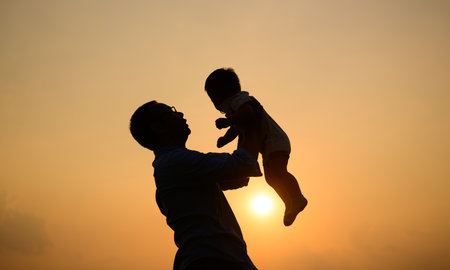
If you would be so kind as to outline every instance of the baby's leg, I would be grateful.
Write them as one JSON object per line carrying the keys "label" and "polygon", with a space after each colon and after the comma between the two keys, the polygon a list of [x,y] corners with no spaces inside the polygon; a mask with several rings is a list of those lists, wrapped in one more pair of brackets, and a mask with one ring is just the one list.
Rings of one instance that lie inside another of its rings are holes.
{"label": "baby's leg", "polygon": [[264,170],[266,181],[277,193],[284,202],[286,207],[284,219],[284,224],[287,226],[291,225],[294,221],[298,213],[302,211],[307,206],[307,199],[303,196],[297,181],[295,177],[287,171],[287,167],[289,156],[288,152],[278,151],[270,154],[264,158]]}

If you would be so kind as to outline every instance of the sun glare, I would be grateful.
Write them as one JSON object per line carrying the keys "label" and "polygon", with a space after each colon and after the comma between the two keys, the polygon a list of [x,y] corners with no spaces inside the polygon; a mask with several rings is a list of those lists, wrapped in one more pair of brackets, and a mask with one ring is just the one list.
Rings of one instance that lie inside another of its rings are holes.
{"label": "sun glare", "polygon": [[269,213],[273,206],[273,203],[271,199],[266,195],[265,195],[262,194],[255,197],[252,202],[252,207],[253,209],[257,214],[264,215],[268,213]]}

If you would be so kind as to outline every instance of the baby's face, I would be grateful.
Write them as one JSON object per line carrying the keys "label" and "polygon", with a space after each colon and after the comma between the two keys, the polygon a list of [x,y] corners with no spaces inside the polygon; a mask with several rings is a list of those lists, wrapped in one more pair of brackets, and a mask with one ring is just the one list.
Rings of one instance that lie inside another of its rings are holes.
{"label": "baby's face", "polygon": [[223,101],[223,99],[218,97],[211,96],[210,98],[214,105],[217,110],[222,111],[221,106],[221,105]]}

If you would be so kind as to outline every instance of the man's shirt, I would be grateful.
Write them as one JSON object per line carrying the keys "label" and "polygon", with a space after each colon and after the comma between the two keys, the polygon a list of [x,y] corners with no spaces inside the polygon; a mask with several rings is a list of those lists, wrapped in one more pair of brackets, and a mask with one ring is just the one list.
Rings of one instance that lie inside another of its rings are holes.
{"label": "man's shirt", "polygon": [[241,187],[247,185],[249,176],[261,176],[258,163],[245,149],[239,148],[231,154],[225,153],[209,153],[205,154],[179,147],[181,148],[162,148],[155,151],[155,159],[153,163],[156,186],[156,201],[169,226],[175,231],[175,242],[178,248],[174,264],[174,270],[182,270],[197,259],[209,257],[233,261],[242,265],[242,269],[256,269],[248,256],[245,242],[238,223],[221,189]]}

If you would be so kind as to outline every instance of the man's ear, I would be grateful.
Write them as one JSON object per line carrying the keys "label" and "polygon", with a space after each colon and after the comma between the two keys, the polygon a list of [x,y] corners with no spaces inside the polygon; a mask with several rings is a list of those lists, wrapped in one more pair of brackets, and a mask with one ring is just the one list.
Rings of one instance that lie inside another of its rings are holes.
{"label": "man's ear", "polygon": [[161,122],[157,121],[150,123],[150,128],[153,134],[157,135],[158,137],[162,135],[166,134],[167,130],[166,126]]}

